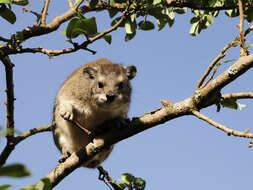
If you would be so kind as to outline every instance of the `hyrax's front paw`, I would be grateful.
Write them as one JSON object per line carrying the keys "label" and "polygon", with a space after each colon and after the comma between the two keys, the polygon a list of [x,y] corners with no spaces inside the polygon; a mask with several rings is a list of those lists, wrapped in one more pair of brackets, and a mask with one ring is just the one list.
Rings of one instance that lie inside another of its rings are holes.
{"label": "hyrax's front paw", "polygon": [[60,108],[59,113],[63,119],[64,118],[65,120],[72,121],[73,121],[74,117],[73,109],[72,105],[61,105]]}

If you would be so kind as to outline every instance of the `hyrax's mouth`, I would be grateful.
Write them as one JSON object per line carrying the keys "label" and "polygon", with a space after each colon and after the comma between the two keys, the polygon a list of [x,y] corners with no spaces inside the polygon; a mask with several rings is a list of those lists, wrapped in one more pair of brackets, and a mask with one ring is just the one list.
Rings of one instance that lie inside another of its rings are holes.
{"label": "hyrax's mouth", "polygon": [[120,107],[126,103],[123,100],[122,95],[112,95],[100,94],[95,97],[95,102],[98,107],[104,109],[116,109]]}

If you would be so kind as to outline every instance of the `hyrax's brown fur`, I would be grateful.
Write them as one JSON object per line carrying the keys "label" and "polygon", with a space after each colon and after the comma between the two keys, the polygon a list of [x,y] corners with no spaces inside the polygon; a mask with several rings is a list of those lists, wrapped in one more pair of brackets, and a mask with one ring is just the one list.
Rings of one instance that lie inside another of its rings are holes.
{"label": "hyrax's brown fur", "polygon": [[[123,65],[113,63],[106,59],[99,59],[99,60],[83,65],[73,72],[67,79],[62,86],[57,95],[54,107],[54,122],[55,126],[53,130],[53,134],[55,142],[58,148],[62,153],[62,160],[72,153],[76,152],[92,141],[87,132],[95,133],[100,125],[106,121],[117,118],[122,118],[126,117],[130,103],[131,89],[130,80],[135,77],[136,71],[135,66],[124,67]],[[95,168],[102,162],[105,160],[112,150],[112,146],[99,153],[86,163],[83,165],[90,168]]]}

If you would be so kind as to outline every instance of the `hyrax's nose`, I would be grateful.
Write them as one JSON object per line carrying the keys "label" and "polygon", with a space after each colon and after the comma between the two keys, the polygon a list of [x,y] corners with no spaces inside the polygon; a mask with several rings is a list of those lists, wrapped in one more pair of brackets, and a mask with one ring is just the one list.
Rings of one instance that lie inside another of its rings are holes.
{"label": "hyrax's nose", "polygon": [[109,94],[111,95],[106,95],[107,101],[108,102],[110,103],[114,101],[116,96],[114,95]]}

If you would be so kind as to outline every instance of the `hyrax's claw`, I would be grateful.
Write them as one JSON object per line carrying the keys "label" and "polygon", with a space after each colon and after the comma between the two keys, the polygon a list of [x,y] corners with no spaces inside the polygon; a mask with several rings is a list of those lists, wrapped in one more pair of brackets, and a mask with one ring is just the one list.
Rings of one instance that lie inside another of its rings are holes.
{"label": "hyrax's claw", "polygon": [[67,112],[61,112],[60,115],[65,119],[69,121],[73,121],[73,113]]}

